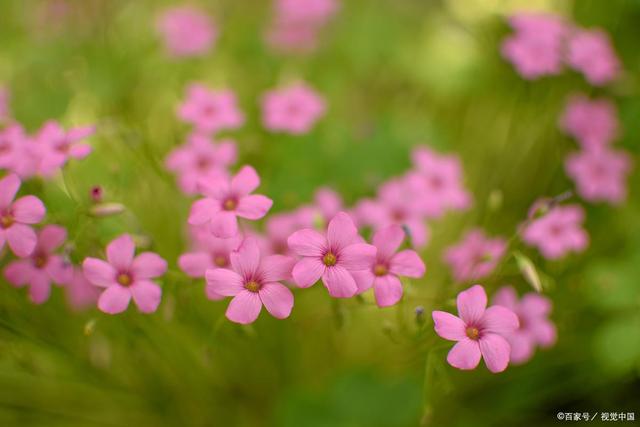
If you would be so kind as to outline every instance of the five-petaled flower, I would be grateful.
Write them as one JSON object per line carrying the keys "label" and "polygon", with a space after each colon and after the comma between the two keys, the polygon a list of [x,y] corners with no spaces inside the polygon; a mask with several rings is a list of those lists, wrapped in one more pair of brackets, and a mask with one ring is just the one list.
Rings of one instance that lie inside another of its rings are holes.
{"label": "five-petaled flower", "polygon": [[179,118],[185,122],[194,125],[199,132],[206,134],[211,134],[222,130],[239,128],[245,121],[244,115],[238,108],[235,94],[230,90],[211,90],[199,83],[193,83],[187,89],[187,99],[179,106],[178,113]]}
{"label": "five-petaled flower", "polygon": [[542,216],[533,220],[526,226],[522,232],[523,240],[529,245],[538,247],[543,256],[548,259],[557,259],[562,257],[570,251],[577,252],[581,252],[587,247],[589,240],[589,236],[582,227],[584,219],[584,209],[579,205],[569,205],[565,206],[556,206],[552,208]]}

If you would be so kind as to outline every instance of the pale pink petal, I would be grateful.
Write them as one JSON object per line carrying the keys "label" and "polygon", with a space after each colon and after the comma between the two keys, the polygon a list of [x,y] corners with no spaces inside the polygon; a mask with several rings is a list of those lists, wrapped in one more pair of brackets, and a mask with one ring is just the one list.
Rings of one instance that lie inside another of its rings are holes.
{"label": "pale pink petal", "polygon": [[67,237],[67,233],[65,228],[60,226],[54,225],[47,225],[41,230],[38,241],[38,244],[40,248],[47,252],[51,252],[58,248],[65,241]]}
{"label": "pale pink petal", "polygon": [[518,318],[514,312],[507,308],[499,305],[495,305],[486,309],[480,321],[484,330],[490,333],[498,334],[504,336],[511,334],[518,328],[519,324]]}
{"label": "pale pink petal", "polygon": [[21,185],[20,178],[14,174],[10,174],[0,179],[0,209],[4,209],[8,207],[14,199]]}
{"label": "pale pink petal", "polygon": [[257,173],[253,167],[249,166],[245,166],[240,169],[240,171],[232,178],[230,187],[232,192],[240,196],[248,195],[254,191],[260,184],[260,179]]}
{"label": "pale pink petal", "polygon": [[403,288],[400,280],[396,276],[388,274],[387,275],[375,278],[373,286],[376,302],[379,307],[386,307],[394,305],[402,298],[403,292]]}
{"label": "pale pink petal", "polygon": [[91,146],[87,144],[74,144],[69,150],[69,155],[72,157],[76,159],[82,159],[88,156],[92,151],[92,146]]}
{"label": "pale pink petal", "polygon": [[67,133],[67,138],[72,141],[78,141],[87,138],[91,136],[95,133],[96,129],[95,125],[89,125],[87,126],[83,126],[70,129]]}
{"label": "pale pink petal", "polygon": [[206,270],[213,267],[210,254],[203,252],[196,252],[192,253],[187,253],[180,256],[178,260],[178,264],[181,270],[191,277],[204,277]]}
{"label": "pale pink petal", "polygon": [[391,273],[401,276],[416,278],[422,277],[425,273],[426,268],[424,263],[420,257],[415,251],[407,249],[395,254],[391,259],[389,263],[389,269]]}
{"label": "pale pink petal", "polygon": [[481,354],[478,342],[465,338],[454,345],[447,355],[447,362],[454,367],[463,370],[471,370],[476,368],[481,358]]}
{"label": "pale pink petal", "polygon": [[287,280],[291,279],[292,270],[297,261],[293,258],[288,256],[278,255],[272,255],[264,258],[260,264],[260,276],[264,282],[278,282],[282,280]]}
{"label": "pale pink petal", "polygon": [[108,260],[113,267],[119,270],[126,270],[132,265],[135,249],[135,245],[131,237],[127,234],[123,234],[108,244],[106,250]]}
{"label": "pale pink petal", "polygon": [[44,205],[40,199],[32,195],[28,195],[20,198],[13,203],[12,208],[13,215],[16,221],[27,224],[35,224],[41,222],[45,215],[46,210]]}
{"label": "pale pink petal", "polygon": [[210,198],[204,198],[196,201],[192,204],[189,215],[188,219],[188,223],[192,225],[200,225],[204,224],[210,220],[215,213],[219,211],[219,203]]}
{"label": "pale pink petal", "polygon": [[134,301],[142,313],[151,313],[156,311],[161,301],[162,289],[156,283],[146,280],[136,280],[134,284],[129,288]]}
{"label": "pale pink petal", "polygon": [[109,287],[115,284],[115,279],[117,272],[112,265],[100,259],[88,257],[83,262],[83,273],[87,280],[96,286],[103,287]]}
{"label": "pale pink petal", "polygon": [[241,198],[235,211],[240,217],[252,220],[256,220],[265,216],[273,204],[273,201],[267,197],[262,195],[249,195]]}
{"label": "pale pink petal", "polygon": [[246,279],[254,279],[260,263],[260,249],[257,240],[254,238],[246,238],[239,248],[235,251],[232,251],[230,255],[230,261],[233,268],[239,275]]}
{"label": "pale pink petal", "polygon": [[511,348],[510,353],[510,362],[518,364],[523,363],[530,359],[532,357],[534,350],[534,345],[533,341],[529,335],[525,333],[515,333],[508,337],[508,340]]}
{"label": "pale pink petal", "polygon": [[128,289],[119,285],[115,285],[109,287],[103,291],[98,300],[98,308],[103,312],[109,314],[117,314],[126,310],[129,304],[131,297],[131,293]]}
{"label": "pale pink petal", "polygon": [[324,284],[332,297],[339,298],[349,298],[355,295],[358,289],[354,280],[350,273],[344,268],[336,264],[335,266],[326,268],[322,278]]}
{"label": "pale pink petal", "polygon": [[233,212],[223,211],[218,211],[211,219],[210,230],[215,237],[224,238],[230,238],[236,236],[238,233],[238,224],[236,216]]}
{"label": "pale pink petal", "polygon": [[516,292],[514,288],[510,286],[504,286],[497,291],[494,295],[493,300],[494,304],[502,306],[507,308],[514,311],[518,303],[518,297]]}
{"label": "pale pink petal", "polygon": [[294,304],[294,298],[292,292],[285,286],[279,283],[265,283],[258,293],[262,302],[269,313],[276,318],[281,319],[287,318],[290,314]]}
{"label": "pale pink petal", "polygon": [[13,285],[19,287],[24,285],[29,282],[33,273],[35,269],[32,264],[30,259],[26,259],[22,260],[18,260],[10,262],[4,269],[4,275],[7,281]]}
{"label": "pale pink petal", "polygon": [[230,296],[234,296],[244,290],[243,279],[238,273],[227,269],[219,268],[217,269],[213,269],[207,270],[205,275],[207,284],[207,293],[212,292],[217,295]]}
{"label": "pale pink petal", "polygon": [[326,239],[323,235],[316,231],[311,229],[303,229],[296,232],[289,236],[287,242],[290,249],[297,254],[303,256],[322,257],[327,249],[328,244]]}
{"label": "pale pink petal", "polygon": [[327,233],[327,240],[331,250],[339,250],[347,246],[353,242],[357,234],[357,229],[349,215],[344,212],[338,212],[329,223]]}
{"label": "pale pink petal", "polygon": [[248,324],[253,322],[257,319],[262,307],[262,303],[257,293],[244,290],[236,295],[231,301],[226,311],[226,317],[231,321],[242,324]]}
{"label": "pale pink petal", "polygon": [[70,283],[73,277],[73,266],[69,262],[65,261],[62,257],[58,255],[53,255],[55,256],[50,256],[45,269],[46,272],[53,281],[57,284],[62,285],[66,285]]}
{"label": "pale pink petal", "polygon": [[522,297],[521,303],[521,308],[524,314],[528,316],[535,317],[542,317],[546,316],[551,312],[552,306],[550,300],[540,295],[533,293],[528,293]]}
{"label": "pale pink petal", "polygon": [[[146,279],[158,277],[164,274],[167,269],[167,262],[157,254],[152,252],[144,252],[135,257],[131,266],[131,269],[136,279]],[[134,299],[135,301],[135,294]]]}
{"label": "pale pink petal", "polygon": [[485,334],[480,338],[479,343],[480,349],[486,365],[489,370],[494,373],[498,373],[504,371],[508,366],[510,354],[510,346],[504,337],[494,334]]}
{"label": "pale pink petal", "polygon": [[545,320],[540,320],[531,325],[531,330],[537,342],[543,347],[547,347],[551,346],[555,343],[557,338],[557,334],[556,329],[552,322]]}
{"label": "pale pink petal", "polygon": [[479,285],[475,285],[470,288],[459,293],[457,297],[457,306],[460,317],[466,324],[476,324],[482,317],[486,308],[487,302],[487,297],[484,288]]}
{"label": "pale pink petal", "polygon": [[298,287],[306,288],[316,283],[324,273],[326,268],[324,264],[317,258],[303,258],[294,265],[292,272],[293,278]]}
{"label": "pale pink petal", "polygon": [[466,339],[466,324],[459,318],[450,313],[441,311],[433,311],[432,316],[434,323],[434,329],[439,336],[445,339],[455,341],[461,341]]}
{"label": "pale pink petal", "polygon": [[25,257],[30,255],[36,247],[37,237],[35,231],[30,226],[18,223],[14,223],[12,226],[5,230],[5,237],[8,244],[12,251],[19,257]]}
{"label": "pale pink petal", "polygon": [[372,272],[371,270],[361,270],[359,271],[354,271],[350,272],[355,281],[356,285],[358,289],[358,293],[362,293],[372,287],[374,280],[376,276]]}
{"label": "pale pink petal", "polygon": [[342,249],[339,253],[338,264],[348,270],[356,271],[371,268],[376,258],[376,247],[372,245],[364,243],[355,243],[357,244],[352,244]]}
{"label": "pale pink petal", "polygon": [[35,271],[30,279],[29,284],[29,295],[32,302],[36,304],[41,304],[48,300],[51,292],[51,281],[49,277],[42,271]]}
{"label": "pale pink petal", "polygon": [[377,258],[380,260],[389,260],[391,257],[400,246],[404,240],[405,234],[401,226],[393,224],[377,231],[372,238],[372,243],[377,249]]}

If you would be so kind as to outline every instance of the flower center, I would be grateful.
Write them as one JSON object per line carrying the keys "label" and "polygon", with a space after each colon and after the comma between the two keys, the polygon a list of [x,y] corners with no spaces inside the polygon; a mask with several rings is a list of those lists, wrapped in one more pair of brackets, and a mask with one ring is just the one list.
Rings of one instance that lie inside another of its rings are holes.
{"label": "flower center", "polygon": [[0,216],[0,227],[4,229],[8,228],[13,225],[15,221],[12,215],[8,213],[4,214],[5,215]]}
{"label": "flower center", "polygon": [[466,328],[466,334],[469,338],[473,340],[477,340],[479,338],[480,332],[478,328],[471,326]]}
{"label": "flower center", "polygon": [[261,288],[262,287],[261,284],[254,280],[251,280],[244,285],[247,290],[251,292],[257,293]]}
{"label": "flower center", "polygon": [[61,153],[65,154],[68,153],[70,149],[70,145],[68,141],[64,140],[62,141],[60,141],[56,146],[56,150]]}
{"label": "flower center", "polygon": [[373,271],[374,275],[379,276],[383,276],[387,274],[388,270],[386,265],[382,264],[378,264],[374,266]]}
{"label": "flower center", "polygon": [[217,267],[224,267],[228,265],[228,262],[226,257],[221,255],[218,255],[213,257],[213,262]]}
{"label": "flower center", "polygon": [[237,206],[237,200],[234,198],[227,198],[223,203],[223,209],[227,211],[230,211],[234,210]]}
{"label": "flower center", "polygon": [[44,268],[47,263],[48,258],[46,254],[42,253],[38,253],[40,254],[35,254],[33,257],[33,262],[35,267],[39,269],[40,269]]}
{"label": "flower center", "polygon": [[329,252],[325,254],[322,261],[327,266],[334,266],[337,262],[337,258],[333,253]]}
{"label": "flower center", "polygon": [[211,162],[209,158],[203,157],[202,157],[198,159],[196,163],[196,167],[200,170],[207,170],[211,166]]}
{"label": "flower center", "polygon": [[116,279],[117,283],[121,285],[126,287],[131,285],[133,283],[133,279],[129,273],[119,273]]}

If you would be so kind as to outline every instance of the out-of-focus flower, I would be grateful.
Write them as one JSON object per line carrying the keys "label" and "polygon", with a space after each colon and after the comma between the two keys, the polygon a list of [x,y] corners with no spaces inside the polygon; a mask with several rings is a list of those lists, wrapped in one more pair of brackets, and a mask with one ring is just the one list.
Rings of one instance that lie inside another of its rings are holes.
{"label": "out-of-focus flower", "polygon": [[88,281],[99,288],[105,288],[98,300],[98,308],[102,311],[109,314],[117,314],[126,310],[132,298],[139,310],[144,313],[150,313],[156,311],[160,303],[162,292],[161,287],[151,280],[163,275],[167,268],[167,262],[154,252],[144,252],[135,257],[135,245],[132,238],[128,234],[123,234],[111,242],[106,249],[108,263],[100,259],[88,257],[83,262],[83,272]]}
{"label": "out-of-focus flower", "polygon": [[81,268],[73,268],[72,276],[68,283],[65,284],[66,296],[68,304],[75,310],[84,310],[95,305],[100,294],[100,290],[89,282],[84,275]]}
{"label": "out-of-focus flower", "polygon": [[303,83],[298,83],[287,87],[267,92],[262,99],[262,120],[265,127],[270,130],[276,132],[280,131],[296,135],[306,134],[311,130],[319,118],[323,116],[326,110],[326,104],[323,98],[311,88]]}
{"label": "out-of-focus flower", "polygon": [[321,278],[330,295],[336,298],[346,298],[354,296],[358,289],[351,272],[368,269],[375,260],[376,248],[370,244],[363,243],[351,218],[345,212],[338,212],[328,224],[326,236],[312,229],[305,229],[297,231],[288,238],[288,245],[293,252],[302,257],[295,265],[292,272],[294,281],[299,287],[306,288],[314,284]]}
{"label": "out-of-focus flower", "polygon": [[320,212],[325,221],[329,222],[336,214],[344,209],[343,201],[340,195],[332,189],[328,187],[321,187],[315,192],[314,199],[314,205]]}
{"label": "out-of-focus flower", "polygon": [[464,281],[481,279],[491,274],[503,256],[506,250],[506,243],[504,239],[500,238],[488,238],[482,230],[475,229],[468,232],[459,243],[446,249],[444,256],[444,260],[448,263],[452,270],[454,277],[457,281]]}
{"label": "out-of-focus flower", "polygon": [[569,252],[581,252],[587,248],[589,240],[588,233],[581,227],[584,220],[584,209],[578,205],[567,205],[565,206],[556,206],[552,208],[544,215],[530,222],[522,232],[523,239],[527,244],[537,247],[545,258],[550,259],[557,259],[562,257]]}
{"label": "out-of-focus flower", "polygon": [[157,29],[163,36],[165,48],[170,55],[176,57],[186,57],[201,56],[207,53],[212,47],[218,35],[218,31],[211,19],[206,13],[198,8],[191,6],[180,6],[167,9],[161,14],[157,21]]}
{"label": "out-of-focus flower", "polygon": [[315,209],[308,206],[302,206],[295,211],[275,214],[270,216],[266,221],[267,250],[271,253],[278,254],[291,254],[287,242],[288,237],[296,231],[305,228],[313,228],[314,224]]}
{"label": "out-of-focus flower", "polygon": [[190,135],[187,142],[171,151],[166,159],[166,166],[169,170],[178,174],[178,182],[181,189],[185,194],[192,195],[198,193],[198,182],[224,179],[228,177],[228,168],[235,163],[237,156],[237,148],[235,142],[228,139],[222,140],[217,144],[213,144],[210,137],[195,133]]}
{"label": "out-of-focus flower", "polygon": [[391,225],[381,229],[374,234],[372,242],[376,249],[376,257],[367,270],[357,271],[352,273],[358,287],[358,292],[363,292],[373,286],[376,302],[379,307],[385,307],[395,305],[401,298],[403,294],[403,288],[399,276],[418,278],[423,276],[426,268],[423,262],[415,251],[409,249],[397,252],[405,237],[405,233],[399,225]]}
{"label": "out-of-focus flower", "polygon": [[575,95],[570,98],[560,121],[560,125],[563,131],[575,138],[585,149],[589,149],[601,147],[608,144],[617,136],[619,127],[616,108],[610,100],[602,99],[589,100],[585,95]]}
{"label": "out-of-focus flower", "polygon": [[80,159],[84,158],[90,154],[92,150],[92,146],[79,142],[90,136],[95,132],[95,126],[90,126],[73,128],[66,132],[60,124],[54,121],[48,121],[42,127],[35,137],[33,146],[37,153],[38,164],[37,169],[38,173],[45,177],[50,177],[56,173],[70,158]]}
{"label": "out-of-focus flower", "polygon": [[16,174],[11,174],[0,179],[0,251],[6,243],[16,256],[25,257],[30,255],[36,247],[37,241],[37,237],[36,233],[30,225],[39,223],[44,218],[46,211],[45,207],[40,199],[32,195],[24,196],[14,201],[16,195],[22,183]]}
{"label": "out-of-focus flower", "polygon": [[484,289],[481,285],[475,285],[470,288],[459,293],[457,297],[457,305],[459,317],[443,311],[433,311],[434,329],[439,336],[445,339],[457,342],[449,352],[446,361],[452,366],[462,370],[470,370],[476,368],[482,356],[488,369],[494,373],[502,372],[507,368],[510,358],[510,346],[506,338],[514,333],[518,326],[518,318],[514,312],[498,304],[487,308],[487,296]]}
{"label": "out-of-focus flower", "polygon": [[626,178],[632,167],[630,156],[625,151],[603,148],[599,149],[585,150],[569,155],[566,160],[565,165],[566,172],[576,183],[578,194],[584,199],[592,202],[605,201],[615,205],[625,201],[627,192]]}
{"label": "out-of-focus flower", "polygon": [[185,122],[194,125],[199,132],[206,134],[215,133],[222,130],[235,129],[243,125],[245,120],[244,114],[238,109],[236,97],[234,93],[230,89],[218,90],[211,90],[202,84],[198,83],[193,83],[187,88],[185,101],[178,107],[178,117]]}
{"label": "out-of-focus flower", "polygon": [[462,169],[458,157],[451,155],[440,155],[425,147],[413,149],[412,158],[414,166],[424,181],[424,193],[415,195],[422,203],[421,208],[427,217],[441,217],[447,209],[460,210],[468,208],[471,203],[471,198],[469,194],[464,188],[462,182]]}
{"label": "out-of-focus flower", "polygon": [[293,293],[279,282],[291,278],[291,271],[295,262],[293,258],[280,255],[273,255],[261,258],[258,242],[251,238],[247,238],[237,251],[233,251],[230,256],[231,269],[222,268],[206,270],[207,294],[211,299],[217,299],[220,295],[233,297],[226,311],[227,319],[237,323],[246,324],[254,322],[257,318],[263,305],[271,315],[279,319],[287,318],[290,314],[294,303]]}
{"label": "out-of-focus flower", "polygon": [[557,334],[555,326],[548,318],[553,306],[549,299],[537,293],[527,293],[519,300],[516,292],[512,286],[504,286],[493,296],[493,304],[507,308],[515,313],[519,320],[519,326],[513,333],[505,335],[511,347],[510,361],[516,364],[524,363],[532,357],[536,346],[547,348],[555,343]]}
{"label": "out-of-focus flower", "polygon": [[567,31],[566,24],[557,16],[541,14],[519,14],[511,17],[509,22],[515,33],[503,41],[502,48],[502,55],[513,64],[520,75],[526,79],[536,79],[543,76],[558,74],[562,70],[563,52],[563,44]]}
{"label": "out-of-focus flower", "polygon": [[74,268],[61,257],[53,252],[65,242],[67,234],[65,228],[55,225],[47,225],[38,233],[36,246],[29,257],[10,262],[4,270],[4,275],[8,282],[18,287],[28,285],[30,298],[34,303],[39,304],[43,303],[49,298],[51,289],[51,282],[62,285],[70,283]]}
{"label": "out-of-focus flower", "polygon": [[12,123],[0,132],[0,169],[6,169],[16,174],[22,178],[28,178],[36,174],[37,164],[37,159],[34,154],[33,143],[31,139],[25,132],[21,125],[17,123]]}
{"label": "out-of-focus flower", "polygon": [[238,226],[237,217],[254,220],[264,217],[273,204],[272,200],[263,195],[251,194],[260,184],[260,179],[256,171],[251,166],[245,166],[231,179],[200,182],[200,190],[206,197],[194,202],[191,209],[188,221],[190,225],[202,225],[208,223],[214,236],[222,238],[234,237],[238,232]]}
{"label": "out-of-focus flower", "polygon": [[608,83],[618,77],[621,67],[620,62],[612,46],[608,35],[603,31],[597,30],[578,30],[571,34],[568,44],[567,63],[574,69],[582,73],[591,84],[598,86]]}

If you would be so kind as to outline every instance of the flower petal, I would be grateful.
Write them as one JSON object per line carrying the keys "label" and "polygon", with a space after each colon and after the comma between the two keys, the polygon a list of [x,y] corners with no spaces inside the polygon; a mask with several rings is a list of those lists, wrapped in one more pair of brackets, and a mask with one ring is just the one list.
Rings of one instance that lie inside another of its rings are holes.
{"label": "flower petal", "polygon": [[41,222],[45,215],[46,210],[44,205],[40,199],[32,195],[28,195],[20,198],[13,203],[12,208],[13,215],[17,222],[20,222],[26,224],[35,224]]}
{"label": "flower petal", "polygon": [[194,252],[192,253],[187,253],[180,256],[178,260],[178,264],[180,268],[187,276],[197,278],[204,276],[207,269],[213,268],[213,264],[211,259],[211,255],[205,252]]}
{"label": "flower petal", "polygon": [[403,250],[392,257],[389,264],[390,272],[397,275],[415,278],[422,277],[425,273],[426,268],[424,263],[418,254],[414,250]]}
{"label": "flower petal", "polygon": [[54,282],[59,285],[68,285],[71,281],[73,277],[73,267],[71,263],[64,260],[62,256],[57,255],[49,256],[49,259],[45,268],[45,271]]}
{"label": "flower petal", "polygon": [[84,275],[89,282],[96,286],[103,287],[109,287],[116,284],[115,277],[117,273],[112,265],[100,259],[88,257],[83,262],[82,266]]}
{"label": "flower petal", "polygon": [[41,304],[48,300],[51,292],[51,281],[49,277],[42,271],[34,271],[34,273],[31,277],[29,283],[29,296],[31,301],[36,304]]}
{"label": "flower petal", "polygon": [[127,234],[123,234],[109,243],[106,249],[107,257],[110,264],[117,270],[126,270],[132,265],[135,249],[135,245],[131,237]]}
{"label": "flower petal", "polygon": [[109,314],[117,314],[126,310],[129,304],[131,297],[131,293],[128,289],[118,285],[112,285],[103,291],[98,300],[98,308],[103,312]]}
{"label": "flower petal", "polygon": [[231,321],[242,324],[248,324],[254,322],[257,318],[261,310],[262,303],[257,293],[244,290],[236,295],[231,301],[226,311],[226,317]]}
{"label": "flower petal", "polygon": [[40,232],[38,239],[38,246],[42,249],[48,253],[52,252],[63,244],[67,237],[67,233],[65,228],[57,225],[46,225]]}
{"label": "flower petal", "polygon": [[374,293],[377,305],[380,307],[386,307],[394,305],[402,298],[403,292],[403,288],[400,280],[396,276],[389,274],[378,277],[374,280]]}
{"label": "flower petal", "polygon": [[534,350],[534,342],[532,338],[528,333],[517,332],[507,338],[510,345],[510,362],[516,364],[524,363],[532,357]]}
{"label": "flower petal", "polygon": [[264,217],[273,204],[273,201],[269,198],[263,195],[249,195],[240,198],[236,211],[237,215],[243,218],[254,220]]}
{"label": "flower petal", "polygon": [[189,215],[188,219],[188,223],[192,225],[200,225],[204,224],[210,220],[214,214],[220,210],[218,202],[210,198],[204,198],[196,201],[192,204]]}
{"label": "flower petal", "polygon": [[14,223],[13,225],[5,230],[5,237],[9,246],[17,257],[25,257],[30,255],[36,247],[37,239],[36,233],[30,226],[18,223]]}
{"label": "flower petal", "polygon": [[236,236],[238,233],[238,224],[237,219],[235,213],[227,211],[220,211],[215,213],[211,219],[210,228],[211,232],[215,237],[224,238],[230,238]]}
{"label": "flower petal", "polygon": [[230,259],[231,265],[236,272],[245,279],[254,279],[260,265],[260,249],[257,240],[250,237],[245,239],[238,249],[230,253]]}
{"label": "flower petal", "polygon": [[129,288],[134,301],[142,313],[151,313],[156,311],[161,301],[162,289],[156,283],[146,280],[136,280],[134,284]]}
{"label": "flower petal", "polygon": [[434,323],[434,329],[439,336],[445,339],[455,341],[462,341],[467,339],[466,332],[466,326],[463,320],[456,316],[450,313],[441,311],[433,311],[432,316]]}
{"label": "flower petal", "polygon": [[10,206],[16,195],[21,185],[21,181],[19,177],[14,174],[10,174],[0,179],[0,209],[4,209]]}
{"label": "flower petal", "polygon": [[321,257],[328,248],[328,244],[326,238],[318,232],[312,229],[303,229],[293,233],[288,237],[287,242],[290,249],[297,254],[303,256]]}
{"label": "flower petal", "polygon": [[371,270],[362,270],[358,271],[354,271],[350,272],[355,281],[359,293],[365,292],[367,290],[372,287],[375,277]]}
{"label": "flower petal", "polygon": [[354,280],[350,273],[344,268],[336,264],[335,266],[326,268],[324,273],[322,276],[323,282],[332,297],[339,298],[349,298],[355,295],[358,289]]}
{"label": "flower petal", "polygon": [[207,270],[205,275],[207,284],[206,288],[207,296],[211,293],[215,295],[234,296],[244,290],[243,279],[239,274],[231,270],[222,268],[214,269]]}
{"label": "flower petal", "polygon": [[4,271],[4,275],[7,281],[11,284],[17,287],[23,286],[29,282],[34,270],[33,266],[30,259],[24,259],[20,260],[16,260],[11,262],[5,267]]}
{"label": "flower petal", "polygon": [[348,270],[353,271],[368,269],[370,269],[374,263],[376,258],[376,247],[372,245],[364,243],[355,243],[357,244],[352,244],[345,247],[340,251],[338,259],[338,264]]}
{"label": "flower petal", "polygon": [[494,295],[492,300],[494,304],[505,307],[511,310],[515,310],[518,304],[518,298],[517,294],[515,290],[512,286],[502,286]]}
{"label": "flower petal", "polygon": [[230,187],[232,192],[238,196],[242,196],[247,195],[253,192],[260,184],[260,179],[257,173],[253,167],[249,166],[245,166],[240,169],[240,171],[232,178]]}
{"label": "flower petal", "polygon": [[311,286],[317,282],[321,278],[325,271],[326,267],[318,258],[307,257],[298,261],[293,268],[292,273],[293,278],[297,286],[302,288],[306,288]]}
{"label": "flower petal", "polygon": [[279,283],[273,282],[275,283],[265,283],[258,293],[262,302],[269,313],[276,318],[281,319],[287,318],[291,313],[294,303],[294,298],[290,289]]}
{"label": "flower petal", "polygon": [[507,308],[499,305],[495,305],[486,309],[480,321],[483,328],[486,332],[492,333],[504,336],[507,336],[513,333],[519,326],[519,322],[518,318],[514,312]]}
{"label": "flower petal", "polygon": [[481,356],[481,354],[478,342],[465,338],[454,345],[447,355],[447,362],[454,367],[463,370],[471,370],[476,368],[479,363]]}
{"label": "flower petal", "polygon": [[[135,257],[131,265],[131,269],[136,279],[148,279],[158,277],[164,274],[167,269],[167,262],[157,254],[152,252],[144,252]],[[135,301],[135,294],[134,299]]]}
{"label": "flower petal", "polygon": [[460,317],[466,324],[476,324],[482,317],[486,308],[487,302],[487,297],[484,288],[480,285],[475,285],[470,288],[459,293],[457,297],[457,306]]}
{"label": "flower petal", "polygon": [[511,348],[505,338],[496,334],[484,334],[479,341],[479,347],[487,367],[491,372],[496,373],[504,371],[508,366]]}
{"label": "flower petal", "polygon": [[405,234],[403,230],[399,225],[394,224],[380,229],[373,235],[372,242],[377,249],[377,256],[379,260],[389,260],[391,257],[400,246],[405,238]]}
{"label": "flower petal", "polygon": [[351,217],[346,212],[338,212],[329,223],[327,231],[327,241],[332,251],[338,251],[343,248],[354,242],[354,240],[357,234],[357,229]]}
{"label": "flower petal", "polygon": [[292,276],[291,277],[292,270],[296,262],[294,258],[288,256],[278,255],[270,255],[272,256],[265,257],[260,264],[260,273],[261,279],[265,282],[278,282],[282,280],[290,280]]}

